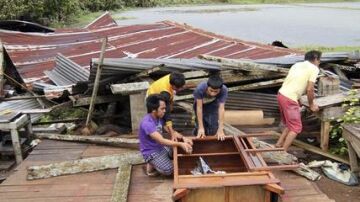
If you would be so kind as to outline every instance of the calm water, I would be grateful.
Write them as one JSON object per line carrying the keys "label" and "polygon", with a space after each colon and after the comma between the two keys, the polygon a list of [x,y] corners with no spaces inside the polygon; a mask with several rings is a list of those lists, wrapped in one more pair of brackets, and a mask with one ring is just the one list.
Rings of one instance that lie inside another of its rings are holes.
{"label": "calm water", "polygon": [[270,43],[275,40],[279,40],[289,46],[319,45],[328,46],[360,46],[360,2],[358,3],[339,3],[317,4],[268,5],[221,5],[199,6],[173,7],[142,9],[132,10],[112,15],[116,18],[121,16],[130,18],[131,19],[117,21],[120,25],[151,23],[165,20],[169,20],[184,23],[213,32],[245,40],[266,43]]}

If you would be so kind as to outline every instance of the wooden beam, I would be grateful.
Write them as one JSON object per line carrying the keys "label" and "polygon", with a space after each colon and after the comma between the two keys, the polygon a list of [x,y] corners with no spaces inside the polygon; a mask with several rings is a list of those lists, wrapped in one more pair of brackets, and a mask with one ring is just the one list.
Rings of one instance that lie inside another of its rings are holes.
{"label": "wooden beam", "polygon": [[[262,79],[271,79],[278,78],[281,76],[274,74],[269,73],[267,74],[261,74],[249,75],[245,75],[233,73],[232,75],[230,74],[222,76],[221,76],[225,84],[228,84],[240,82],[257,80]],[[187,88],[193,88],[197,86],[200,83],[209,79],[207,78],[199,78],[195,79],[187,80],[186,83]]]}
{"label": "wooden beam", "polygon": [[123,163],[119,166],[118,171],[118,173],[117,173],[114,186],[112,195],[111,202],[127,202],[127,199],[131,176],[132,165]]}
{"label": "wooden beam", "polygon": [[112,84],[111,86],[111,90],[113,94],[121,94],[125,95],[134,94],[147,90],[149,87],[149,82],[145,81],[146,82],[136,82],[130,83],[116,84]]}
{"label": "wooden beam", "polygon": [[[336,94],[323,97],[315,98],[314,102],[318,105],[320,109],[323,108],[341,104],[348,95],[348,93],[338,93],[340,94]],[[308,107],[309,107],[309,103],[308,102],[306,94],[305,96],[302,96],[300,102],[304,105]],[[360,90],[357,90],[357,94],[356,97],[359,98],[360,98]]]}
{"label": "wooden beam", "polygon": [[[228,88],[228,92],[243,90],[251,90],[265,88],[279,86],[283,83],[284,79],[282,78],[280,79],[278,79],[267,81],[258,82],[250,84],[242,85]],[[177,101],[191,99],[193,98],[193,95],[191,94],[187,95],[179,96],[175,96],[174,100]]]}
{"label": "wooden beam", "polygon": [[235,67],[240,70],[251,71],[258,71],[260,70],[264,71],[268,71],[282,73],[288,74],[289,69],[276,66],[277,65],[272,65],[260,64],[248,61],[236,59],[231,59],[214,56],[208,55],[200,55],[199,58],[211,61],[216,61],[222,63],[222,65],[226,66]]}
{"label": "wooden beam", "polygon": [[[97,96],[95,102],[95,104],[109,103],[114,102],[121,101],[125,99],[125,97],[120,95],[112,95],[108,96]],[[92,97],[83,97],[79,98],[79,97],[70,96],[68,97],[72,100],[73,106],[77,107],[82,106],[86,106],[90,104],[91,98]]]}
{"label": "wooden beam", "polygon": [[[311,145],[298,140],[294,140],[292,144],[296,146],[304,149],[309,151],[323,156],[337,161],[342,163],[349,164],[349,160],[336,155],[332,154],[328,152],[326,152],[317,147]],[[278,133],[274,132],[273,134],[279,137],[281,135]]]}
{"label": "wooden beam", "polygon": [[131,116],[132,132],[133,134],[137,134],[140,123],[142,119],[146,114],[147,113],[146,108],[145,100],[146,92],[144,91],[139,94],[134,94],[130,95],[130,110]]}
{"label": "wooden beam", "polygon": [[119,147],[131,148],[138,149],[139,141],[138,139],[132,139],[115,137],[111,137],[93,136],[85,136],[67,135],[48,133],[36,133],[35,136],[36,138],[43,139],[59,140],[63,141],[78,142],[91,143],[103,145],[107,145]]}
{"label": "wooden beam", "polygon": [[30,180],[39,179],[43,179],[58,176],[73,174],[90,172],[102,170],[109,169],[117,168],[123,164],[139,164],[144,162],[142,155],[138,152],[128,152],[118,155],[113,155],[97,157],[86,158],[78,160],[68,161],[44,165],[36,166],[31,166],[27,168],[27,179]]}

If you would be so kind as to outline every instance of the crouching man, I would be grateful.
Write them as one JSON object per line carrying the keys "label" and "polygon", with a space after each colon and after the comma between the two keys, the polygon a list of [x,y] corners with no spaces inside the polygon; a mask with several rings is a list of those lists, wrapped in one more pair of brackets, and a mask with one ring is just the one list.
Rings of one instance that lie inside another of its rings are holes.
{"label": "crouching man", "polygon": [[157,94],[153,94],[148,97],[146,101],[146,105],[148,113],[145,115],[140,124],[139,133],[140,146],[140,150],[144,158],[145,162],[147,162],[146,170],[146,174],[150,176],[156,175],[158,173],[165,175],[173,175],[172,149],[173,146],[180,147],[187,153],[192,153],[192,143],[190,139],[184,138],[184,142],[179,142],[171,140],[166,139],[162,136],[163,132],[164,121],[163,118],[166,112],[166,108],[165,99],[161,95]]}

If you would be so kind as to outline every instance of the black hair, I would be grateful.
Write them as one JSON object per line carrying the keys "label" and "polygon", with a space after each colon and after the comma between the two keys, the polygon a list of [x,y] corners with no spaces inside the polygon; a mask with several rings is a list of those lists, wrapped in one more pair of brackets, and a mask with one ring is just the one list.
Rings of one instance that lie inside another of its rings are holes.
{"label": "black hair", "polygon": [[170,84],[175,86],[176,88],[180,88],[184,86],[185,84],[185,76],[181,73],[174,72],[170,74]]}
{"label": "black hair", "polygon": [[221,77],[217,74],[210,76],[207,82],[208,87],[210,87],[214,89],[220,89],[223,85],[223,81]]}
{"label": "black hair", "polygon": [[310,52],[309,50],[306,54],[305,52],[305,56],[304,59],[308,61],[315,61],[316,59],[320,60],[322,53],[320,51],[312,50]]}
{"label": "black hair", "polygon": [[147,112],[150,113],[154,110],[157,110],[158,109],[160,105],[160,101],[164,101],[165,103],[164,97],[159,94],[152,94],[147,97],[146,102]]}

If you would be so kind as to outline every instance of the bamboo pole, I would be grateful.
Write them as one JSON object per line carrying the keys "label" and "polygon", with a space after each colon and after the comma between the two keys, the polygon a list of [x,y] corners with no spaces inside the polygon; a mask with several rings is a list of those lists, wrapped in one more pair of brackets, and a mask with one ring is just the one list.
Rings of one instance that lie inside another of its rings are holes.
{"label": "bamboo pole", "polygon": [[88,127],[91,120],[92,114],[94,109],[94,105],[96,98],[98,90],[101,73],[102,69],[102,65],[106,48],[107,42],[108,41],[107,37],[103,39],[102,44],[100,56],[100,60],[98,65],[95,79],[94,86],[91,99],[88,113],[86,122],[85,127]]}
{"label": "bamboo pole", "polygon": [[43,139],[60,140],[65,141],[76,142],[93,143],[103,145],[107,145],[119,147],[131,148],[138,149],[139,141],[138,139],[132,139],[115,137],[111,137],[91,136],[87,136],[67,135],[58,134],[46,133],[36,133],[35,136],[36,138]]}

